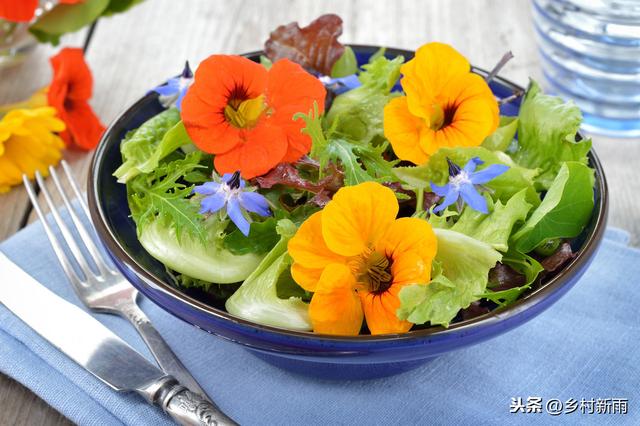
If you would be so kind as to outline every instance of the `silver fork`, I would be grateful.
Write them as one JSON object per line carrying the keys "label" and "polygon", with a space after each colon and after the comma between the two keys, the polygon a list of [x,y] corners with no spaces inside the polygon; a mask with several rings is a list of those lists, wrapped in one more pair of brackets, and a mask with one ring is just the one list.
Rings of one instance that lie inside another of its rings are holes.
{"label": "silver fork", "polygon": [[[207,395],[177,357],[137,304],[138,291],[112,265],[99,251],[89,231],[76,213],[68,197],[54,168],[49,167],[50,174],[82,242],[79,243],[61,217],[55,205],[40,173],[36,171],[36,179],[54,220],[61,232],[64,241],[69,249],[81,274],[77,272],[45,217],[34,189],[27,176],[23,176],[23,181],[34,208],[43,226],[54,251],[60,262],[78,298],[91,310],[118,315],[129,320],[141,336],[162,369],[176,378],[185,386],[209,399],[213,403]],[[62,165],[67,178],[85,214],[90,217],[88,207],[71,172],[67,163],[63,160]],[[90,256],[83,254],[80,244],[84,245]]]}

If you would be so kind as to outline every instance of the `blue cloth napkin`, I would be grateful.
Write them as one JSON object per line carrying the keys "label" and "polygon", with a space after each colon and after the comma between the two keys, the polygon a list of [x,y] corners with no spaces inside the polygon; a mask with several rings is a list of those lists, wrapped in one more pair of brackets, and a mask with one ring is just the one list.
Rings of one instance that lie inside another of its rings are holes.
{"label": "blue cloth napkin", "polygon": [[[547,424],[552,421],[570,424],[640,424],[640,330],[638,311],[640,304],[640,251],[627,246],[630,237],[624,231],[609,229],[596,259],[582,280],[560,301],[534,320],[496,339],[440,357],[415,370],[396,376],[379,380],[337,382],[312,379],[292,374],[260,361],[241,347],[201,331],[175,318],[145,299],[141,306],[184,363],[221,408],[243,425],[274,424],[504,424]],[[0,304],[0,371],[18,380],[70,419],[81,425],[170,425],[168,417],[133,394],[117,394],[53,348]],[[36,222],[0,245],[0,250],[39,281],[67,300],[80,305],[65,278],[40,224]],[[150,359],[150,354],[131,326],[119,317],[94,313],[96,318]],[[559,400],[570,413],[551,416],[546,408],[549,400]],[[598,414],[597,403],[602,411],[624,411],[625,400],[628,414]],[[12,285],[3,279],[0,285]]]}

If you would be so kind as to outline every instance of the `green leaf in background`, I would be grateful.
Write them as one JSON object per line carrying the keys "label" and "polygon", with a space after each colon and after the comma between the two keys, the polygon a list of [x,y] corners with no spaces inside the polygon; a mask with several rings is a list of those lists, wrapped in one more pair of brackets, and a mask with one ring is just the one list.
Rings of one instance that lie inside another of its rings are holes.
{"label": "green leaf in background", "polygon": [[379,56],[373,61],[363,66],[363,71],[359,75],[362,86],[339,95],[335,99],[326,116],[329,125],[335,132],[343,135],[350,140],[367,143],[377,138],[382,139],[384,134],[383,127],[383,111],[385,106],[391,98],[398,95],[390,92],[400,76],[400,68],[405,59],[400,55],[391,61],[383,56]]}
{"label": "green leaf in background", "polygon": [[308,313],[308,305],[297,297],[282,299],[278,297],[277,284],[281,276],[291,265],[291,258],[287,252],[287,244],[296,231],[296,226],[290,221],[285,219],[279,221],[276,228],[281,239],[266,256],[251,275],[244,282],[241,286],[226,302],[225,307],[228,312],[239,317],[262,324],[296,330],[306,331],[312,329]]}
{"label": "green leaf in background", "polygon": [[488,290],[479,297],[492,301],[501,306],[505,306],[515,301],[525,290],[529,289],[538,276],[544,269],[538,261],[531,257],[516,250],[511,250],[503,256],[502,263],[509,266],[521,274],[525,276],[525,283],[521,286],[499,291],[494,291]]}
{"label": "green leaf in background", "polygon": [[582,115],[578,107],[572,101],[564,102],[561,98],[542,94],[539,84],[532,80],[520,108],[518,130],[518,149],[513,155],[514,161],[525,167],[542,169],[536,181],[540,189],[549,189],[563,162],[568,161],[574,161],[587,164],[587,154],[591,147],[591,139],[576,142],[576,134],[582,121]]}
{"label": "green leaf in background", "polygon": [[175,108],[171,108],[153,117],[144,123],[132,133],[128,134],[121,144],[120,148],[124,163],[112,174],[118,178],[118,182],[125,183],[141,173],[149,173],[156,168],[160,160],[180,146],[191,142],[183,126],[180,122],[180,112]]}
{"label": "green leaf in background", "polygon": [[345,77],[354,74],[358,72],[358,65],[356,57],[354,52],[350,46],[346,46],[343,54],[334,64],[331,71],[331,77],[336,78]]}
{"label": "green leaf in background", "polygon": [[502,116],[501,115],[499,127],[490,135],[486,137],[482,144],[483,147],[493,151],[506,151],[514,139],[518,126],[518,117]]}
{"label": "green leaf in background", "polygon": [[562,164],[559,172],[545,196],[541,204],[533,212],[527,221],[513,236],[517,250],[523,253],[528,253],[547,240],[555,238],[569,238],[577,236],[582,230],[591,216],[594,204],[593,186],[594,182],[594,170],[585,165],[577,162],[567,162]]}
{"label": "green leaf in background", "polygon": [[506,164],[510,169],[484,185],[493,191],[492,199],[506,202],[522,189],[526,189],[526,201],[536,207],[540,202],[539,196],[534,187],[533,182],[538,170],[524,168],[514,163],[508,155],[499,151],[491,151],[483,147],[460,147],[458,148],[441,148],[429,158],[428,162],[420,166],[412,167],[400,167],[393,169],[396,176],[409,185],[416,188],[430,189],[430,181],[441,185],[448,182],[449,176],[447,157],[456,164],[462,167],[472,158],[479,157],[484,163],[479,169],[494,164]]}
{"label": "green leaf in background", "polygon": [[134,6],[143,2],[145,0],[110,0],[109,4],[102,14],[104,16],[110,16],[115,14],[124,12]]}
{"label": "green leaf in background", "polygon": [[270,69],[272,65],[273,65],[271,60],[267,57],[264,55],[260,55],[260,63],[266,70]]}
{"label": "green leaf in background", "polygon": [[50,42],[55,45],[57,45],[61,36],[67,33],[74,32],[95,21],[106,10],[109,5],[109,0],[91,0],[75,4],[58,4],[40,17],[36,21],[30,28],[30,32],[41,42]]}
{"label": "green leaf in background", "polygon": [[528,213],[533,206],[526,201],[526,189],[523,189],[512,197],[504,204],[499,200],[491,207],[492,201],[488,201],[490,212],[489,214],[483,214],[467,206],[462,213],[456,222],[450,229],[491,245],[495,249],[505,253],[508,249],[508,241],[515,224],[526,220]]}
{"label": "green leaf in background", "polygon": [[249,253],[263,254],[269,252],[279,240],[279,236],[276,231],[276,226],[277,222],[275,218],[269,218],[262,222],[251,222],[249,236],[245,236],[238,228],[224,237],[224,247],[232,253],[237,255]]}
{"label": "green leaf in background", "polygon": [[396,314],[401,319],[405,319],[415,324],[423,324],[428,322],[434,325],[442,325],[446,327],[461,309],[468,307],[472,302],[479,299],[478,295],[485,292],[488,281],[489,270],[502,258],[501,254],[487,244],[455,231],[440,229],[436,229],[438,248],[434,262],[431,282],[406,286],[400,290],[399,297],[401,304]]}

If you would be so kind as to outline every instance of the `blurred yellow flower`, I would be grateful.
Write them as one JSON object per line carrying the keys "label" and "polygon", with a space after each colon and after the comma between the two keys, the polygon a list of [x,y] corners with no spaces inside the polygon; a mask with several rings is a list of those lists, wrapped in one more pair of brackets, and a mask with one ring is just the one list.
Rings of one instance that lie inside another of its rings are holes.
{"label": "blurred yellow flower", "polygon": [[38,169],[45,177],[48,173],[48,166],[57,164],[62,157],[61,150],[65,147],[64,143],[56,133],[65,130],[64,122],[55,117],[57,111],[51,107],[40,107],[33,109],[14,109],[7,113],[0,121],[0,193],[9,191],[10,187],[22,183],[22,174],[26,174],[32,179]]}

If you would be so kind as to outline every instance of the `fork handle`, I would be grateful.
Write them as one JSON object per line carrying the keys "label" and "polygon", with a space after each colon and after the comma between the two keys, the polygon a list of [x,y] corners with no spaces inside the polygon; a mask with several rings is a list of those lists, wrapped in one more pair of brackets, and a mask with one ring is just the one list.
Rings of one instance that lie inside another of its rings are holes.
{"label": "fork handle", "polygon": [[120,307],[120,315],[129,320],[141,336],[159,365],[166,373],[171,375],[177,379],[182,385],[203,396],[208,402],[213,403],[207,396],[205,392],[181,362],[166,342],[152,324],[144,312],[139,308],[135,302],[129,302]]}

